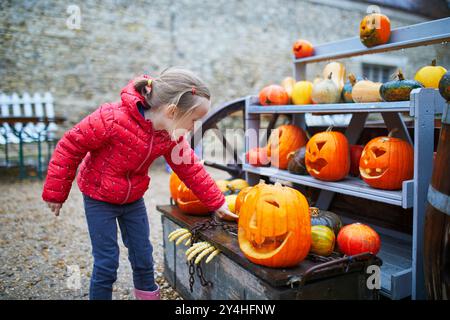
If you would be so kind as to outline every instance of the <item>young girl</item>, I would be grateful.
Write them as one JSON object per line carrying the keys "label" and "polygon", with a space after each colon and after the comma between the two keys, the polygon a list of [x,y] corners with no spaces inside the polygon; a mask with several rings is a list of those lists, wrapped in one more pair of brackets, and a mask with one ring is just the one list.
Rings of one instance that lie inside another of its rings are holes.
{"label": "young girl", "polygon": [[123,241],[129,252],[129,259],[133,271],[134,291],[136,299],[159,300],[159,288],[154,279],[152,252],[153,248],[149,240],[149,224],[143,196],[149,185],[148,168],[156,158],[163,155],[170,166],[181,179],[211,211],[215,211],[221,219],[224,215],[236,216],[228,210],[224,197],[212,178],[206,172],[182,134],[193,129],[194,122],[205,116],[210,107],[210,92],[200,79],[188,70],[172,68],[165,71],[157,79],[145,76],[128,84],[121,92],[121,101],[117,103],[106,103],[68,131],[58,143],[50,162],[42,196],[57,217],[69,193],[78,167],[81,163],[77,177],[77,182],[83,194],[86,217],[91,240],[94,263],[90,286],[90,299],[112,299],[112,285],[116,281],[119,262],[119,248],[117,242],[117,219],[121,232]]}

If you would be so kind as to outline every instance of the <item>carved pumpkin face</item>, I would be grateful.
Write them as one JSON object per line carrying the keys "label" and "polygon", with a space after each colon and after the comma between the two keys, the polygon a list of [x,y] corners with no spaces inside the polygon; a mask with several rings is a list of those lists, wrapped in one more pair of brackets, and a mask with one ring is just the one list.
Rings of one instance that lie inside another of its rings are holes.
{"label": "carved pumpkin face", "polygon": [[170,177],[170,192],[172,198],[180,209],[181,210],[186,213],[196,215],[201,215],[209,213],[209,209],[205,206],[203,204],[187,186],[181,181],[177,175],[173,172]]}
{"label": "carved pumpkin face", "polygon": [[240,248],[246,257],[254,263],[270,267],[283,267],[294,266],[304,259],[308,253],[311,242],[311,231],[308,204],[305,197],[298,191],[288,187],[284,187],[279,184],[271,185],[260,183],[248,192],[240,209],[238,227],[238,237]]}
{"label": "carved pumpkin face", "polygon": [[305,162],[307,170],[311,176],[324,181],[335,181],[340,180],[346,176],[349,172],[350,167],[349,146],[347,139],[341,132],[325,131],[314,135],[308,142],[306,147]]}
{"label": "carved pumpkin face", "polygon": [[363,44],[368,47],[371,47],[382,44],[387,43],[390,37],[391,32],[390,25],[390,21],[388,17],[382,14],[373,13],[365,16],[360,23],[360,39]]}
{"label": "carved pumpkin face", "polygon": [[413,162],[414,156],[412,146],[407,142],[398,138],[388,137],[377,137],[368,142],[362,153],[359,165],[360,174],[364,181],[372,187],[389,190],[401,189],[403,180],[413,179]]}

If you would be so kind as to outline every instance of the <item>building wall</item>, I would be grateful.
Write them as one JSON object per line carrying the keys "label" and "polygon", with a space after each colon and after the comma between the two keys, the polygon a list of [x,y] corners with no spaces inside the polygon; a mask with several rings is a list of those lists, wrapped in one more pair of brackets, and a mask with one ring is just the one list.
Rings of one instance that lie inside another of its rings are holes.
{"label": "building wall", "polygon": [[[15,92],[38,92],[50,91],[55,96],[57,113],[69,118],[68,126],[75,123],[103,102],[118,100],[121,87],[131,78],[144,72],[156,73],[171,65],[183,66],[193,70],[206,80],[213,92],[213,103],[218,103],[257,92],[265,85],[279,82],[286,76],[292,74],[291,47],[296,38],[304,38],[318,44],[358,35],[359,22],[366,10],[366,5],[348,1],[312,0],[308,1],[254,0],[242,1],[232,0],[202,1],[198,0],[170,1],[166,0],[140,1],[109,0],[103,1],[0,1],[0,91],[8,93]],[[406,75],[411,76],[418,67],[435,57],[448,63],[448,45],[438,45],[420,49],[412,49],[392,55],[393,59],[403,59]],[[416,23],[425,20],[417,16],[386,10],[394,27]],[[66,11],[70,4],[80,5],[81,13],[81,30],[71,30],[65,25],[69,15]],[[308,67],[308,75],[311,79],[321,71],[323,63]],[[359,73],[361,61],[347,61],[348,70]]]}

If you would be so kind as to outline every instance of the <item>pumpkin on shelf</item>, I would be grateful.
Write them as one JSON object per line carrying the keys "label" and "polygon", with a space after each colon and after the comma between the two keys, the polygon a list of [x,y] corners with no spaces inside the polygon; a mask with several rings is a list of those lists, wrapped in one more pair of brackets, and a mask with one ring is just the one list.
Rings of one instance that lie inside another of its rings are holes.
{"label": "pumpkin on shelf", "polygon": [[450,71],[447,71],[442,77],[440,81],[439,82],[439,91],[441,95],[446,101],[450,101]]}
{"label": "pumpkin on shelf", "polygon": [[319,208],[315,207],[310,207],[311,224],[312,226],[321,225],[329,227],[334,232],[336,236],[340,230],[342,226],[342,222],[339,216],[336,214],[330,211],[320,210]]}
{"label": "pumpkin on shelf", "polygon": [[294,55],[297,59],[306,57],[311,56],[314,54],[314,48],[312,44],[308,41],[303,39],[298,39],[294,44],[292,50]]}
{"label": "pumpkin on shelf", "polygon": [[312,104],[312,101],[311,96],[313,88],[313,84],[311,82],[307,81],[299,81],[295,83],[295,84],[292,91],[292,103],[296,105],[301,105]]}
{"label": "pumpkin on shelf", "polygon": [[397,75],[398,80],[390,81],[382,84],[380,88],[380,94],[383,99],[384,100],[389,102],[394,101],[406,101],[410,100],[410,93],[413,89],[418,88],[423,88],[422,84],[415,80],[405,80],[404,75],[399,68]]}
{"label": "pumpkin on shelf", "polygon": [[343,179],[349,172],[350,167],[349,146],[347,139],[342,133],[335,131],[331,131],[331,127],[326,131],[315,134],[308,142],[306,146],[305,163],[308,171],[310,175],[320,180],[329,181],[337,181]]}
{"label": "pumpkin on shelf", "polygon": [[360,25],[360,39],[363,44],[367,47],[371,47],[387,43],[390,38],[391,31],[389,18],[385,15],[378,13],[372,13],[367,15],[361,20]]}
{"label": "pumpkin on shelf", "polygon": [[272,131],[269,137],[267,145],[267,154],[270,159],[271,165],[282,169],[286,169],[288,164],[288,154],[291,152],[296,150],[305,145],[307,141],[307,137],[305,132],[300,128],[296,126],[291,124],[282,125]]}
{"label": "pumpkin on shelf", "polygon": [[350,175],[357,177],[360,175],[359,169],[359,165],[361,156],[364,149],[364,145],[350,145],[350,159],[351,163],[350,168]]}
{"label": "pumpkin on shelf", "polygon": [[311,227],[307,200],[298,190],[283,186],[278,183],[271,185],[261,183],[251,188],[247,195],[239,211],[238,230],[238,240],[240,248],[247,259],[256,264],[274,268],[291,267],[304,260],[310,250],[311,240]]}
{"label": "pumpkin on shelf", "polygon": [[285,89],[282,86],[278,85],[270,85],[265,87],[260,91],[259,96],[259,100],[260,104],[264,106],[277,105],[284,105],[289,104],[289,96]]}
{"label": "pumpkin on shelf", "polygon": [[386,138],[386,136],[374,138],[367,143],[362,153],[359,165],[360,174],[363,180],[370,186],[374,188],[389,190],[396,190],[402,188],[402,182],[413,178],[414,153],[413,148],[408,142],[401,139],[392,137],[393,129]]}
{"label": "pumpkin on shelf", "polygon": [[307,175],[308,173],[306,169],[305,160],[306,147],[304,146],[299,149],[288,154],[288,165],[287,170],[292,173],[302,175]]}
{"label": "pumpkin on shelf", "polygon": [[340,93],[343,89],[346,76],[346,70],[344,64],[337,62],[334,61],[327,64],[324,68],[322,74],[323,74],[323,78],[326,79],[331,75],[331,79],[336,85]]}
{"label": "pumpkin on shelf", "polygon": [[269,164],[270,160],[267,154],[267,148],[265,147],[257,147],[250,149],[246,154],[246,160],[250,165],[257,166],[264,166]]}
{"label": "pumpkin on shelf", "polygon": [[322,256],[329,256],[333,252],[335,245],[336,236],[332,229],[327,226],[323,225],[315,225],[311,227],[311,243],[310,252]]}
{"label": "pumpkin on shelf", "polygon": [[316,82],[313,86],[311,97],[313,102],[317,104],[330,104],[339,103],[341,94],[339,89],[335,82],[331,80],[332,76],[331,72],[326,79]]}
{"label": "pumpkin on shelf", "polygon": [[369,226],[359,223],[352,223],[354,224],[347,225],[342,228],[337,237],[337,243],[340,251],[346,255],[350,256],[362,253],[369,252],[375,255],[379,252],[381,245],[381,241],[378,233]]}
{"label": "pumpkin on shelf", "polygon": [[423,67],[416,72],[414,79],[419,82],[425,87],[428,88],[433,88],[438,89],[439,85],[439,81],[440,81],[442,77],[447,71],[444,67],[436,65],[436,59],[432,59],[431,65]]}
{"label": "pumpkin on shelf", "polygon": [[296,81],[294,78],[290,77],[287,77],[282,80],[281,85],[286,91],[288,94],[290,102],[291,102],[292,96],[293,87],[295,86]]}
{"label": "pumpkin on shelf", "polygon": [[354,74],[350,73],[348,76],[348,80],[344,85],[341,93],[342,99],[344,102],[349,103],[353,103],[352,92],[353,86],[356,84],[357,80],[359,81],[363,79],[357,79]]}
{"label": "pumpkin on shelf", "polygon": [[352,98],[354,102],[358,103],[377,102],[381,102],[382,100],[380,93],[380,88],[383,83],[373,82],[369,80],[361,80],[354,85],[352,89]]}

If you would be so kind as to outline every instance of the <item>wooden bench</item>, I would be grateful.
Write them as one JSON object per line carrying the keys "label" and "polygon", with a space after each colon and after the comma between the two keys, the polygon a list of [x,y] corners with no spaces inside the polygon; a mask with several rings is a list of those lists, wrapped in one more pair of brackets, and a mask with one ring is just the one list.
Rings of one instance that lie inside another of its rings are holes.
{"label": "wooden bench", "polygon": [[[178,228],[192,228],[211,219],[207,216],[191,216],[184,214],[174,205],[161,205],[156,207],[162,214],[162,219],[164,243],[164,274],[169,283],[186,299],[205,299],[209,300],[222,299],[276,299],[359,299],[370,300],[378,298],[379,292],[375,289],[368,289],[367,282],[368,275],[367,267],[371,265],[381,266],[381,260],[375,256],[364,254],[360,256],[345,257],[335,254],[327,261],[310,256],[294,268],[276,269],[264,267],[254,264],[247,260],[240,250],[236,235],[218,227],[200,232],[200,239],[209,242],[221,250],[220,254],[207,264],[202,261],[200,270],[206,280],[212,283],[212,285],[203,286],[198,276],[199,270],[195,270],[195,281],[191,292],[189,281],[189,266],[185,256],[186,247],[182,244],[177,246],[167,239],[169,233]],[[235,222],[223,223],[228,226],[235,225]]]}

